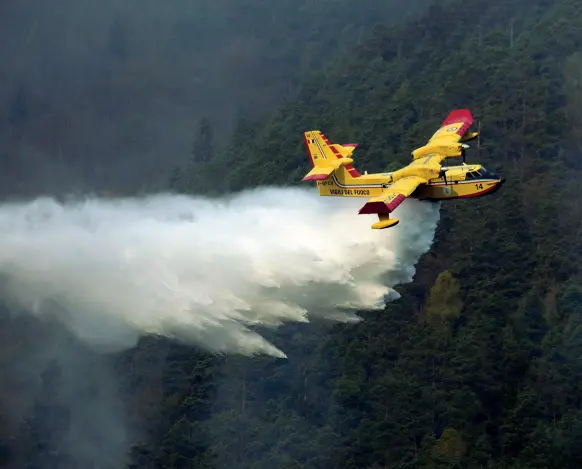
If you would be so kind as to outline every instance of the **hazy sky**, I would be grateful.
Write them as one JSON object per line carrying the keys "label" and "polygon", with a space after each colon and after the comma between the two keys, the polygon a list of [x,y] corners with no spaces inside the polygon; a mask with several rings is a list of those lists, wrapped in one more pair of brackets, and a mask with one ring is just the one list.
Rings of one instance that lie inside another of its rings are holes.
{"label": "hazy sky", "polygon": [[[281,0],[275,3],[255,0],[209,0],[161,2],[157,0],[60,0],[53,2],[38,0],[3,1],[0,10],[0,136],[0,163],[4,164],[3,193],[61,192],[73,189],[95,188],[129,192],[164,183],[172,168],[189,157],[199,118],[206,116],[214,123],[218,149],[239,116],[259,116],[275,108],[280,99],[297,91],[297,73],[317,69],[337,46],[354,42],[365,33],[369,24],[378,20],[398,21],[402,2],[365,2],[326,0]],[[407,2],[406,9],[423,4],[426,0]]]}

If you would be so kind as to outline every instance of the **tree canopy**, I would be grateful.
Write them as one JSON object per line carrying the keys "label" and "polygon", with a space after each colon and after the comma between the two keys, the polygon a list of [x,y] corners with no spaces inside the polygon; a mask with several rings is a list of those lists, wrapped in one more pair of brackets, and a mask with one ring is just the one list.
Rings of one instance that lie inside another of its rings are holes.
{"label": "tree canopy", "polygon": [[[576,0],[475,0],[469,8],[466,1],[436,2],[422,16],[393,26],[381,21],[313,73],[302,75],[297,93],[286,100],[272,116],[242,117],[224,148],[211,147],[207,125],[188,127],[196,139],[192,161],[175,172],[173,186],[187,193],[223,193],[266,184],[297,185],[310,166],[300,133],[318,127],[333,141],[363,143],[354,153],[354,165],[360,170],[376,171],[407,162],[411,150],[424,144],[450,110],[467,106],[481,122],[484,148],[467,156],[507,178],[502,190],[488,198],[443,203],[432,250],[421,258],[413,282],[397,287],[402,297],[379,311],[361,311],[364,322],[326,328],[308,324],[286,326],[268,338],[284,348],[289,358],[218,356],[158,338],[145,338],[137,348],[115,357],[130,421],[142,431],[133,441],[129,468],[180,467],[246,469],[521,468],[578,468],[581,460],[582,402],[580,384],[582,345],[580,248],[581,198],[577,181],[581,175],[580,88],[582,10]],[[60,376],[53,370],[42,379],[46,392],[20,430],[24,467],[31,467],[48,456],[58,465],[53,449],[63,434],[35,424],[43,407],[57,409],[60,401],[50,391]],[[28,103],[16,92],[10,106],[11,120],[27,119]],[[116,60],[124,60],[123,32],[112,29],[109,50]],[[282,17],[266,16],[264,23],[278,24]],[[16,353],[8,349],[3,358],[8,362]],[[308,63],[310,55],[304,50],[298,58]],[[336,39],[341,33],[333,29],[328,34]]]}

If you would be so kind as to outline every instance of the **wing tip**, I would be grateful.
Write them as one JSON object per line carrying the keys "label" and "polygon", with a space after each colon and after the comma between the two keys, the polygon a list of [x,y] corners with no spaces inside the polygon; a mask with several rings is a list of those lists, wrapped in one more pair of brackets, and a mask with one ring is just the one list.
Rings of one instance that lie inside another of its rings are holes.
{"label": "wing tip", "polygon": [[329,174],[322,173],[324,174],[315,174],[306,176],[301,180],[304,181],[315,181],[324,180],[328,178],[329,176]]}
{"label": "wing tip", "polygon": [[402,194],[397,194],[391,202],[387,203],[380,201],[369,201],[359,210],[358,214],[370,214],[387,215],[394,211],[406,198],[406,196]]}
{"label": "wing tip", "polygon": [[470,125],[474,122],[474,118],[470,109],[466,108],[458,108],[460,109],[455,109],[450,112],[441,125],[442,126],[448,125],[460,121],[466,124]]}
{"label": "wing tip", "polygon": [[390,212],[388,205],[381,201],[376,201],[372,202],[368,202],[363,206],[361,208],[358,213],[361,214],[382,214],[386,215],[391,213]]}

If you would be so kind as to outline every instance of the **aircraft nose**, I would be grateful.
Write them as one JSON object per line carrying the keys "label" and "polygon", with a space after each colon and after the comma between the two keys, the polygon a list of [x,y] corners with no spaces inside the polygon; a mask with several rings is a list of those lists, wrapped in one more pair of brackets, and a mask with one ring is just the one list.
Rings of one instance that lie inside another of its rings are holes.
{"label": "aircraft nose", "polygon": [[501,178],[496,180],[498,181],[492,186],[491,191],[490,193],[494,193],[497,192],[501,188],[505,181],[505,178]]}

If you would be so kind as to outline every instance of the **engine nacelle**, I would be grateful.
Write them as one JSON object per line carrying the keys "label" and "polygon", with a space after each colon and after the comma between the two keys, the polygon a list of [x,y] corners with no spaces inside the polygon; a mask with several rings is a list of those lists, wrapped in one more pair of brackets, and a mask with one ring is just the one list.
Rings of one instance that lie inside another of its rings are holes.
{"label": "engine nacelle", "polygon": [[463,143],[456,143],[449,145],[442,145],[434,144],[426,145],[415,150],[411,154],[413,160],[437,154],[441,155],[445,155],[447,157],[458,157],[462,156],[462,150],[470,147]]}

